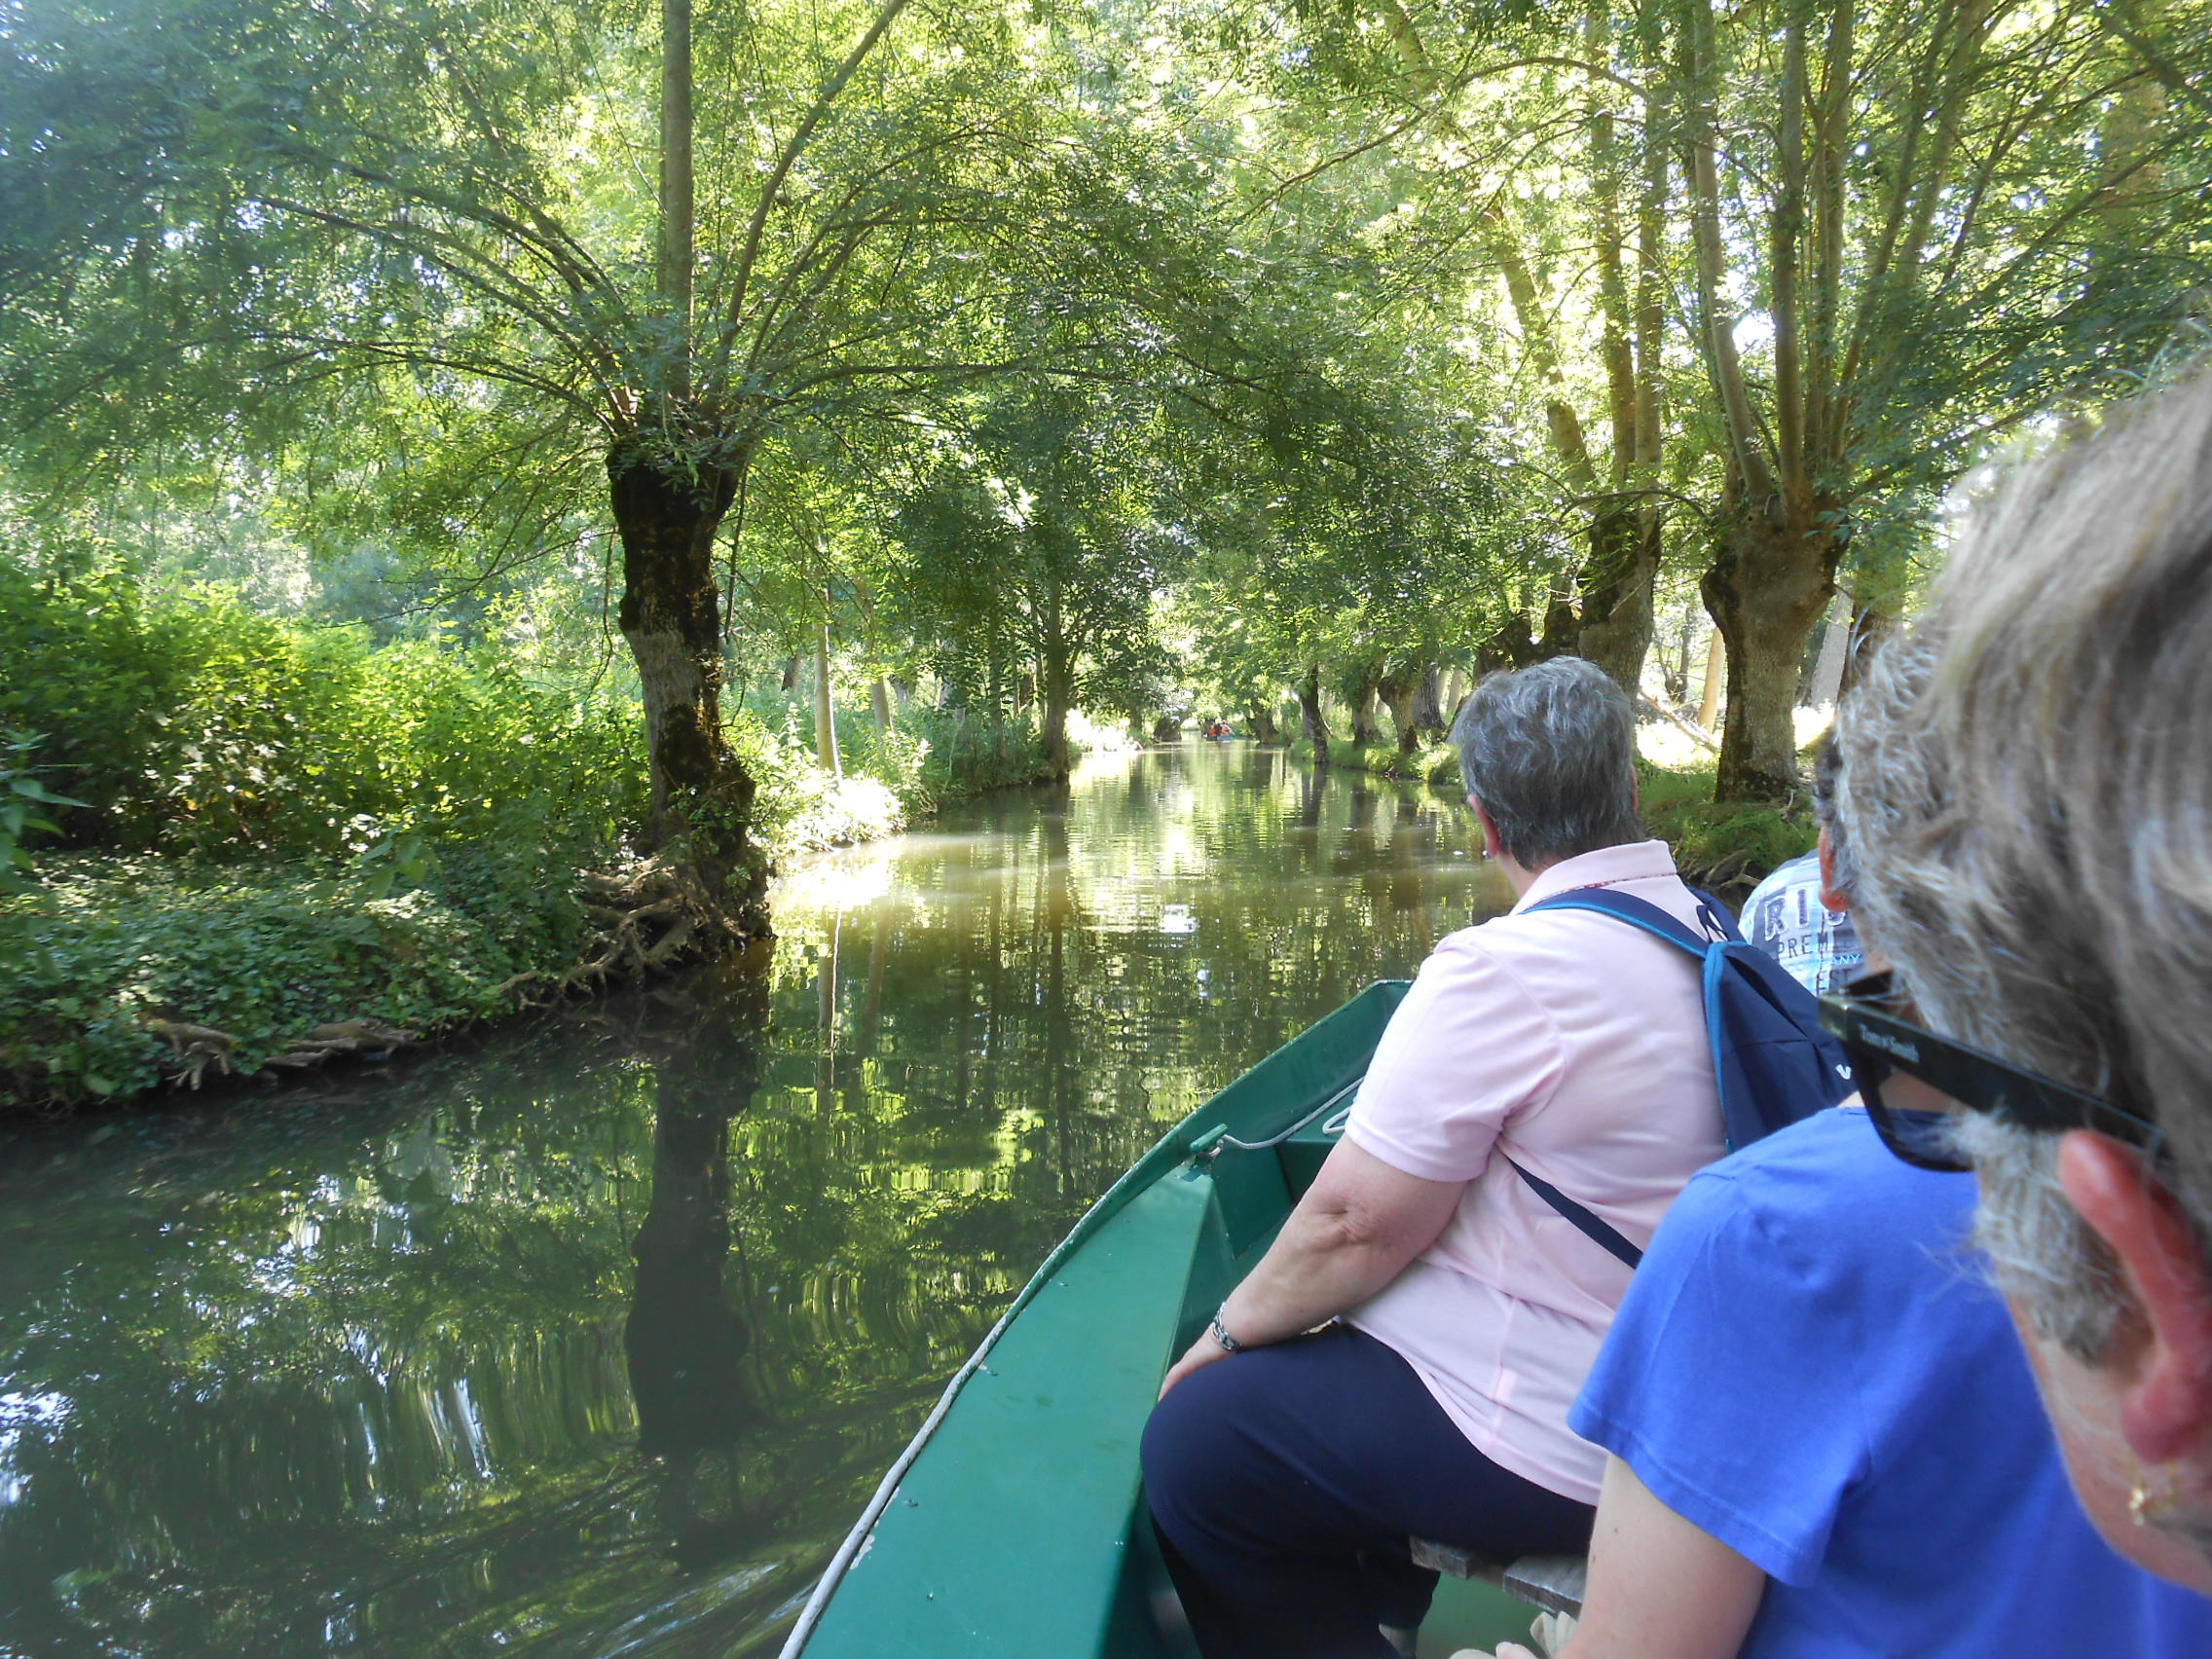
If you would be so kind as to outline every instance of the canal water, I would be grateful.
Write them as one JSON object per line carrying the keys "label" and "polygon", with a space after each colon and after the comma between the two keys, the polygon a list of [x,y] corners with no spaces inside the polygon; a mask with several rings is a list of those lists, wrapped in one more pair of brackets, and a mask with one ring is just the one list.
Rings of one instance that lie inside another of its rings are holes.
{"label": "canal water", "polygon": [[0,1138],[0,1656],[713,1656],[771,1653],[852,1516],[950,1373],[1083,1208],[1161,1131],[1230,1078],[1375,977],[1409,974],[1438,936],[1511,900],[1470,851],[1466,814],[1435,793],[1344,773],[1318,783],[1280,753],[1207,744],[1091,760],[1066,790],[1015,792],[966,804],[916,834],[817,863],[782,884],[774,947],[649,988],[566,1009],[383,1069]]}

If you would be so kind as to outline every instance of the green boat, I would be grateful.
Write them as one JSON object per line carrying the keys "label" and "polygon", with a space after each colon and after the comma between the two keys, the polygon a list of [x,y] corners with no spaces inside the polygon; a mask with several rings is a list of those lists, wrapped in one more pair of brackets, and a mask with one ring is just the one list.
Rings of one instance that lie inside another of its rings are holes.
{"label": "green boat", "polygon": [[[783,1650],[783,1659],[1182,1659],[1194,1653],[1139,1499],[1138,1441],[1165,1370],[1270,1241],[1325,1159],[1406,981],[1378,982],[1244,1074],[1166,1134],[1105,1194],[1051,1254],[949,1384],[835,1555]],[[1580,1603],[1580,1562],[1486,1563],[1421,1545],[1449,1574],[1422,1636],[1422,1654],[1528,1638],[1531,1604],[1569,1611]]]}

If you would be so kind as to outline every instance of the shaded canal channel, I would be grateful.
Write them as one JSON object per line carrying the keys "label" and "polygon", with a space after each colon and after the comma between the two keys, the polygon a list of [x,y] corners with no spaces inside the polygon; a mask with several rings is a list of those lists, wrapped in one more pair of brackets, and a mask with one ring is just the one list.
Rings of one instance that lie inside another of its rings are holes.
{"label": "shaded canal channel", "polygon": [[952,1370],[1081,1210],[1165,1127],[1244,1067],[1375,977],[1410,973],[1438,936],[1510,900],[1469,853],[1466,814],[1432,793],[1346,773],[1319,783],[1281,754],[1208,744],[1088,762],[1066,792],[1023,791],[966,805],[917,834],[822,862],[784,884],[773,952],[557,1013],[387,1069],[0,1138],[0,1656],[770,1654],[853,1513]]}

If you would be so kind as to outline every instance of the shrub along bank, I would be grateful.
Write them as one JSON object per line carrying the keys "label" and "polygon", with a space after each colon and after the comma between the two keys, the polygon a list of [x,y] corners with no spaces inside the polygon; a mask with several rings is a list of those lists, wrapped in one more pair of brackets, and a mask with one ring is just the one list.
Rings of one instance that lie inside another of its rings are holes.
{"label": "shrub along bank", "polygon": [[[636,701],[597,671],[518,649],[511,639],[470,646],[436,640],[375,644],[364,631],[274,620],[217,590],[150,597],[133,580],[102,574],[41,581],[0,569],[0,652],[12,665],[0,701],[0,1106],[39,1108],[130,1095],[172,1080],[310,1066],[338,1053],[372,1052],[678,957],[688,932],[650,921],[668,876],[622,850],[643,804]],[[811,730],[778,711],[734,710],[730,736],[760,784],[757,830],[773,857],[887,834],[947,798],[1040,771],[1042,748],[1028,728],[929,714],[882,733],[857,719],[845,776],[832,778],[813,758]]]}
{"label": "shrub along bank", "polygon": [[1800,795],[1786,805],[1714,801],[1715,770],[1712,765],[1669,767],[1639,760],[1640,810],[1648,832],[1669,842],[1684,878],[1738,904],[1760,879],[1780,865],[1813,849],[1819,836],[1807,796]]}

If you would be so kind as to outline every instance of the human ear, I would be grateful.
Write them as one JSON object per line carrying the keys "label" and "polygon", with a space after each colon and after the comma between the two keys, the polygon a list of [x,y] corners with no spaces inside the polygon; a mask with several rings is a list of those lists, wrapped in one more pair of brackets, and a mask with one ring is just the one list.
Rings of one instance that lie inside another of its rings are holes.
{"label": "human ear", "polygon": [[2076,1211],[2117,1257],[2134,1304],[2132,1320],[2122,1320],[2105,1366],[2120,1401],[2120,1427],[2136,1458],[2146,1467],[2212,1456],[2212,1280],[2193,1231],[2174,1197],[2156,1179],[2141,1153],[2102,1134],[2080,1129],[2064,1135],[2056,1166],[2060,1184]]}
{"label": "human ear", "polygon": [[1829,830],[1825,827],[1820,830],[1817,850],[1820,889],[1819,896],[1823,906],[1833,912],[1842,913],[1850,909],[1847,898],[1837,885],[1835,875],[1835,848]]}
{"label": "human ear", "polygon": [[1470,792],[1466,797],[1469,806],[1478,818],[1483,833],[1483,857],[1496,861],[1502,854],[1502,845],[1493,822],[1479,798]]}

